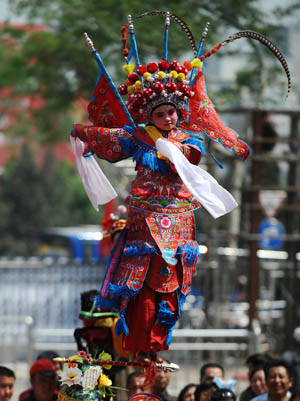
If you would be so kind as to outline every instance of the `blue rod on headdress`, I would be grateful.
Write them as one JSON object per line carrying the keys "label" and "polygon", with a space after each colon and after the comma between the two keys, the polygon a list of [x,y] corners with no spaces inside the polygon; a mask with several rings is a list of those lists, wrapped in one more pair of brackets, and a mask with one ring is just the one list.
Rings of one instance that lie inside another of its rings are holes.
{"label": "blue rod on headdress", "polygon": [[134,30],[134,27],[131,15],[128,15],[128,22],[130,33],[131,43],[131,47],[133,50],[134,58],[135,56],[137,66],[141,65],[140,64],[140,62],[137,47]]}
{"label": "blue rod on headdress", "polygon": [[[211,23],[207,22],[202,34],[198,49],[197,51],[196,58],[199,58],[202,54],[204,44],[208,31],[208,29],[210,24]],[[192,87],[193,84],[195,79],[197,69],[194,68],[191,73],[191,74],[189,82],[189,86]]]}
{"label": "blue rod on headdress", "polygon": [[[122,99],[108,72],[105,67],[103,62],[99,54],[96,50],[93,43],[86,33],[84,33],[85,38],[86,42],[92,53],[99,67],[100,72],[106,77],[109,86],[114,95],[128,119],[130,125],[135,128],[136,126]],[[99,74],[98,77],[99,79]]]}
{"label": "blue rod on headdress", "polygon": [[164,50],[163,59],[167,61],[168,61],[168,37],[170,21],[170,14],[168,11],[166,14],[165,24],[164,39]]}

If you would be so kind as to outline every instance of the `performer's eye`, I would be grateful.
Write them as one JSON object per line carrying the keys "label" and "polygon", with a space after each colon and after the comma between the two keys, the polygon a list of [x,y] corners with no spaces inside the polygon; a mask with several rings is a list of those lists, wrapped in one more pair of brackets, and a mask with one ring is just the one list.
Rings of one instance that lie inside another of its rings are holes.
{"label": "performer's eye", "polygon": [[175,108],[170,109],[168,111],[168,115],[170,115],[170,116],[174,114],[175,110]]}
{"label": "performer's eye", "polygon": [[158,118],[162,118],[164,115],[165,114],[161,112],[157,112],[159,113],[156,113],[156,117]]}

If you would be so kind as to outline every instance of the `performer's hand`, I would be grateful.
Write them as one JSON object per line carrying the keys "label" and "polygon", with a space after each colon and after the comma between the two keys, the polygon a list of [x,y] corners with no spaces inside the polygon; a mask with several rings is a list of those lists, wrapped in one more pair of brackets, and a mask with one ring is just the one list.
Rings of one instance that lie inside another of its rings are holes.
{"label": "performer's hand", "polygon": [[87,142],[87,139],[86,134],[84,128],[85,127],[81,124],[74,123],[72,128],[71,135],[72,136],[76,138],[78,137],[78,138],[84,142]]}

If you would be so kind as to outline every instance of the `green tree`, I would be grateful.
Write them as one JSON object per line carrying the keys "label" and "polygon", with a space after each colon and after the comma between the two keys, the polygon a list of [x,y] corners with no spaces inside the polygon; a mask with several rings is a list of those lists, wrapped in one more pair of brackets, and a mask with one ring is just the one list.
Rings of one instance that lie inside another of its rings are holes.
{"label": "green tree", "polygon": [[82,223],[95,223],[101,217],[95,213],[91,207],[89,201],[82,190],[82,185],[78,176],[73,167],[64,162],[61,166],[54,162],[52,153],[48,151],[42,166],[38,166],[33,157],[31,150],[28,146],[24,146],[20,157],[14,157],[6,166],[0,182],[1,189],[0,202],[0,231],[1,237],[0,254],[19,255],[33,255],[38,253],[39,241],[39,234],[45,227],[71,225]]}
{"label": "green tree", "polygon": [[[83,1],[79,0],[11,0],[11,7],[34,24],[43,22],[44,26],[40,29],[24,30],[4,25],[0,37],[5,45],[1,48],[0,79],[0,86],[13,86],[15,95],[26,94],[40,94],[46,101],[43,107],[36,109],[30,126],[36,126],[37,140],[48,141],[58,140],[66,135],[64,128],[70,126],[70,112],[74,106],[74,101],[81,97],[89,100],[94,87],[97,71],[96,64],[86,48],[82,33],[87,32],[91,37],[114,78],[121,69],[122,64],[120,27],[126,22],[126,16],[130,13],[134,17],[146,11],[158,9],[169,10],[181,17],[189,25],[197,43],[207,20],[212,24],[207,40],[208,46],[224,40],[228,36],[224,32],[234,33],[239,30],[252,29],[266,34],[276,41],[277,28],[272,22],[271,14],[267,15],[261,10],[258,0],[245,0],[241,1],[231,0],[200,1],[194,0],[153,0],[144,3],[139,0],[104,0],[100,2],[96,0]],[[162,54],[163,18],[144,18],[142,23],[138,20],[135,25],[138,43],[140,44],[142,58],[145,54],[159,58]],[[261,85],[256,83],[259,77],[265,53],[271,57],[270,52],[257,43],[251,42],[252,50],[249,56],[251,60],[251,71],[247,71],[247,77],[239,75],[239,84],[249,86],[252,91],[261,91]],[[170,58],[174,58],[185,50],[190,50],[189,44],[178,25],[171,23]],[[291,1],[289,7],[276,9],[276,15],[282,16],[294,12],[299,5],[297,1]],[[23,132],[24,122],[14,127],[15,131]],[[8,36],[14,40],[7,40]],[[124,75],[119,82],[124,80]]]}

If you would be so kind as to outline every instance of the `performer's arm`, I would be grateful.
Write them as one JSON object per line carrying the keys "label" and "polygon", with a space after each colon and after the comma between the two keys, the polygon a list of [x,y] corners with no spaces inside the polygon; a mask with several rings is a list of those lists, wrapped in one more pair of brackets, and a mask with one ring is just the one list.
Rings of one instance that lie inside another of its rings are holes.
{"label": "performer's arm", "polygon": [[198,165],[201,159],[201,148],[195,144],[184,144],[177,142],[173,142],[181,151],[189,161],[193,164]]}
{"label": "performer's arm", "polygon": [[[201,149],[203,149],[202,145],[200,141],[201,140],[193,140],[193,144],[184,144],[176,141],[172,141],[173,144],[181,150],[181,151],[189,161],[193,164],[198,165],[201,159]],[[177,171],[173,163],[170,162],[170,167],[173,171],[177,173]],[[199,143],[196,142],[199,141]]]}
{"label": "performer's arm", "polygon": [[84,153],[91,152],[95,154],[100,158],[112,162],[116,162],[128,158],[130,155],[123,150],[122,140],[130,138],[131,134],[124,129],[120,128],[107,128],[91,126],[85,126],[81,124],[74,124],[71,133],[72,137],[77,137],[85,143],[85,148]]}

